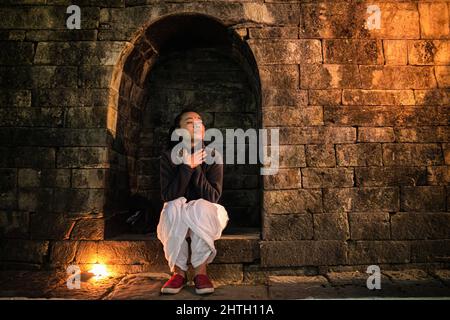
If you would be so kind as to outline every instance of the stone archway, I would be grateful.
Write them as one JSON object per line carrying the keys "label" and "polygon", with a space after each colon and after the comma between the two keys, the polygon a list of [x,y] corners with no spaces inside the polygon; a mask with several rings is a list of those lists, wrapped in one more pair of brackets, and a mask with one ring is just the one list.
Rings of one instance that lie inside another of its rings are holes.
{"label": "stone archway", "polygon": [[[126,48],[116,68],[113,84],[118,90],[112,89],[111,101],[108,113],[108,128],[111,135],[110,162],[110,171],[107,196],[105,234],[106,238],[130,231],[124,227],[124,219],[130,215],[130,199],[141,201],[144,206],[150,207],[149,218],[150,232],[155,230],[162,204],[159,192],[159,153],[174,115],[187,106],[193,106],[202,113],[208,127],[214,127],[223,130],[227,128],[259,128],[261,124],[261,93],[259,76],[255,60],[249,47],[233,30],[229,29],[213,17],[199,14],[187,13],[165,16],[152,23],[135,38],[134,45]],[[258,165],[226,165],[224,173],[224,192],[220,201],[229,211],[230,223],[224,233],[243,232],[242,227],[253,232],[261,227],[261,205],[260,196],[262,184]]]}

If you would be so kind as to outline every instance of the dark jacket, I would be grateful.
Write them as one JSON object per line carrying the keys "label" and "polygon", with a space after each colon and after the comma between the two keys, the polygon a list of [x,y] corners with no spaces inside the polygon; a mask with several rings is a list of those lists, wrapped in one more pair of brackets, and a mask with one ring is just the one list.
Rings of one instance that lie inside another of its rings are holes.
{"label": "dark jacket", "polygon": [[[188,201],[202,198],[214,203],[218,202],[222,193],[223,175],[223,164],[214,163],[210,165],[204,162],[193,169],[188,165],[183,163],[178,165],[174,164],[171,159],[171,150],[168,149],[162,152],[160,160],[160,171],[161,197],[164,202],[170,201],[180,197],[185,197]],[[211,152],[210,148],[206,147],[205,150]]]}

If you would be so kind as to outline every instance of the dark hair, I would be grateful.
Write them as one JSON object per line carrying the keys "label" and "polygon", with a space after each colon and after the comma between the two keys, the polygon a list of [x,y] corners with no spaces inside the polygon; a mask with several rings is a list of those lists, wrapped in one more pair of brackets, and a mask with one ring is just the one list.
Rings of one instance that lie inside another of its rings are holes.
{"label": "dark hair", "polygon": [[190,107],[189,108],[185,108],[180,111],[175,117],[173,125],[169,128],[166,146],[168,149],[172,149],[175,145],[179,143],[179,141],[171,141],[171,136],[173,132],[175,129],[180,128],[180,122],[182,117],[185,113],[192,112],[198,113],[201,116],[200,112],[199,112],[194,109]]}

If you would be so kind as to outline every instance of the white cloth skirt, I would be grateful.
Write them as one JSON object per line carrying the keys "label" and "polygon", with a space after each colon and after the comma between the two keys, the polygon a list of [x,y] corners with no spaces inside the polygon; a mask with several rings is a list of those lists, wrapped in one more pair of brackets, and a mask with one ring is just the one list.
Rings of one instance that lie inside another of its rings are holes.
{"label": "white cloth skirt", "polygon": [[192,251],[191,264],[195,268],[205,262],[211,263],[217,254],[217,251],[214,245],[214,241],[220,238],[223,230],[226,226],[229,220],[227,212],[222,205],[202,199],[192,200],[188,202],[184,196],[171,201],[165,202],[160,215],[160,219],[157,228],[157,237],[162,242],[164,249],[165,257],[168,262],[171,271],[173,273],[175,265],[179,266],[182,270],[187,271],[188,245],[186,240],[187,236],[191,238],[191,247]]}

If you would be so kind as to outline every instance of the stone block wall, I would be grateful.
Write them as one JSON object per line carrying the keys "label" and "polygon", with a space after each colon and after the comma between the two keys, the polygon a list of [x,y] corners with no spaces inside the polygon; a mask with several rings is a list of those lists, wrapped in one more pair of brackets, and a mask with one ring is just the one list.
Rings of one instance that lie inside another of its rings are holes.
{"label": "stone block wall", "polygon": [[[280,128],[280,172],[263,178],[261,206],[261,239],[257,243],[259,253],[244,261],[224,260],[226,264],[255,262],[262,268],[330,267],[368,265],[448,264],[450,253],[450,130],[450,1],[277,1],[247,0],[235,1],[79,0],[8,0],[2,4],[0,16],[0,259],[5,267],[43,268],[71,262],[92,263],[108,255],[110,264],[129,264],[150,264],[161,258],[147,243],[105,243],[105,223],[109,213],[130,191],[130,177],[136,169],[135,153],[140,134],[141,107],[146,98],[145,81],[159,55],[158,35],[152,27],[165,16],[199,14],[220,23],[247,46],[255,62],[253,80],[260,87],[258,107],[263,128]],[[66,25],[66,7],[73,3],[81,6],[82,30],[67,30]],[[381,9],[381,29],[366,29],[367,6],[376,4]],[[129,261],[122,257],[130,252],[148,252]],[[214,38],[215,28],[204,28],[207,38]]]}

